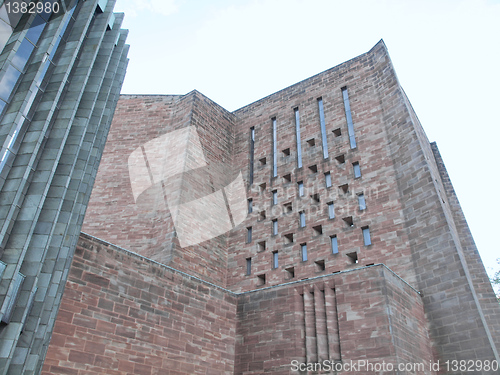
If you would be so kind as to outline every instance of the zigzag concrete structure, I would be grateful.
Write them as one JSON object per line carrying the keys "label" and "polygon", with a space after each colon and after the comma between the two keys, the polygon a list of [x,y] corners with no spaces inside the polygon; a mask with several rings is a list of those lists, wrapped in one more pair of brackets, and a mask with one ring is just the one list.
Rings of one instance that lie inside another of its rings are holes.
{"label": "zigzag concrete structure", "polygon": [[45,1],[30,14],[27,1],[0,1],[0,231],[0,374],[40,374],[59,306],[102,152],[123,81],[127,64],[128,46],[124,43],[128,32],[120,28],[124,14],[113,14],[114,0],[89,0]]}

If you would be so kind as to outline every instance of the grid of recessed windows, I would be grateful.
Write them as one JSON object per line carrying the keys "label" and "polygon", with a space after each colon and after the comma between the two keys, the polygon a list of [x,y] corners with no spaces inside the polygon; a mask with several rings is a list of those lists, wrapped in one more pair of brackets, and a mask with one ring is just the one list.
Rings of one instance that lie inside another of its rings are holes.
{"label": "grid of recessed windows", "polygon": [[275,251],[272,253],[273,257],[273,268],[278,268],[278,251]]}
{"label": "grid of recessed windows", "polygon": [[298,182],[298,192],[300,197],[303,196],[304,196],[304,185],[302,181]]}
{"label": "grid of recessed windows", "polygon": [[246,261],[246,275],[250,275],[251,273],[251,258],[247,258]]}
{"label": "grid of recessed windows", "polygon": [[335,218],[334,202],[330,202],[328,204],[327,202],[328,209],[328,213],[329,219],[331,219]]}
{"label": "grid of recessed windows", "polygon": [[272,233],[273,235],[277,235],[278,233],[278,221],[279,220],[276,219],[272,220]]}
{"label": "grid of recessed windows", "polygon": [[328,148],[326,132],[325,121],[323,102],[322,98],[318,98],[318,105],[320,121],[320,125],[322,138],[323,154],[324,159],[328,158]]}
{"label": "grid of recessed windows", "polygon": [[277,190],[273,190],[272,193],[272,203],[273,205],[277,205],[278,203],[278,194]]}
{"label": "grid of recessed windows", "polygon": [[356,162],[354,163],[353,164],[354,177],[356,178],[360,178],[361,176],[361,171],[360,167],[359,162]]}
{"label": "grid of recessed windows", "polygon": [[339,252],[338,245],[338,240],[336,235],[330,237],[331,241],[331,244],[332,254],[337,254]]}
{"label": "grid of recessed windows", "polygon": [[371,245],[371,237],[369,227],[366,227],[362,228],[362,229],[364,244],[366,246]]}
{"label": "grid of recessed windows", "polygon": [[273,177],[277,177],[277,160],[278,156],[277,151],[277,125],[276,118],[273,118],[272,121],[273,141]]}
{"label": "grid of recessed windows", "polygon": [[361,194],[358,194],[358,198],[359,210],[365,210],[366,208],[366,203],[365,198],[363,193],[359,193]]}
{"label": "grid of recessed windows", "polygon": [[307,245],[308,244],[304,243],[300,245],[301,247],[301,257],[303,262],[307,261],[308,259],[307,249]]}
{"label": "grid of recessed windows", "polygon": [[348,128],[348,133],[351,150],[352,149],[356,148],[356,142],[355,137],[354,128],[351,111],[349,98],[347,90],[347,87],[343,87],[345,88],[342,88],[342,92],[345,110],[345,114],[347,122]]}
{"label": "grid of recessed windows", "polygon": [[254,173],[254,160],[255,140],[255,129],[253,126],[250,130],[250,163],[249,170],[250,168],[249,181],[251,185],[253,183]]}
{"label": "grid of recessed windows", "polygon": [[299,223],[300,227],[305,227],[306,225],[306,221],[305,212],[303,211],[301,212],[299,212]]}
{"label": "grid of recessed windows", "polygon": [[330,172],[326,172],[325,175],[325,183],[327,188],[331,187],[332,185],[332,180]]}
{"label": "grid of recessed windows", "polygon": [[296,132],[297,150],[297,167],[300,168],[302,167],[302,155],[301,144],[300,125],[300,121],[299,110],[300,109],[296,108],[294,109],[295,117]]}

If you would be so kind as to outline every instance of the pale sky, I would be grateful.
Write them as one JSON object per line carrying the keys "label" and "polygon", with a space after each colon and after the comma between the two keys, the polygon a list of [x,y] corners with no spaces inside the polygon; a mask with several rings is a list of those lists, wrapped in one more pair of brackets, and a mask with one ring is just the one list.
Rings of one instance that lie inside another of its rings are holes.
{"label": "pale sky", "polygon": [[430,140],[437,143],[486,267],[498,269],[495,259],[500,257],[498,216],[500,212],[498,165],[500,160],[500,126],[497,112],[500,107],[500,0],[308,0],[244,0],[240,1],[164,0],[117,0],[115,11],[126,12],[124,27],[129,29],[130,62],[122,94],[185,94],[195,88],[228,110],[234,110],[368,51],[382,38],[386,44],[401,84],[408,96]]}

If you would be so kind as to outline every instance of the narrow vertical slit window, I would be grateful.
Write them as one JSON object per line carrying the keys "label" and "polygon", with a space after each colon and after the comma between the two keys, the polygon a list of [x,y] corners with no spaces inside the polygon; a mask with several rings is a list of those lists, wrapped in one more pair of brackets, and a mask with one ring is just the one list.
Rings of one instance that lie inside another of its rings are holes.
{"label": "narrow vertical slit window", "polygon": [[272,193],[272,203],[273,205],[277,205],[278,203],[278,195],[277,190],[273,190]]}
{"label": "narrow vertical slit window", "polygon": [[276,219],[272,220],[272,233],[273,235],[277,235],[278,233],[278,221],[279,220]]}
{"label": "narrow vertical slit window", "polygon": [[330,237],[331,241],[331,244],[332,254],[337,254],[339,252],[338,247],[338,240],[336,235]]}
{"label": "narrow vertical slit window", "polygon": [[347,87],[343,87],[345,88],[342,88],[342,94],[344,103],[346,119],[347,120],[348,132],[349,140],[350,144],[350,148],[353,149],[357,147],[355,137],[354,128],[351,111],[349,98],[347,90]]}
{"label": "narrow vertical slit window", "polygon": [[299,223],[300,227],[305,227],[306,225],[306,221],[305,212],[303,211],[301,212],[299,212]]}
{"label": "narrow vertical slit window", "polygon": [[366,246],[371,245],[371,237],[369,227],[366,227],[362,228],[362,229],[364,244]]}
{"label": "narrow vertical slit window", "polygon": [[274,251],[272,254],[273,256],[273,269],[279,268],[278,267],[278,251]]}
{"label": "narrow vertical slit window", "polygon": [[253,200],[254,199],[250,198],[248,200],[248,213],[252,213],[253,209]]}
{"label": "narrow vertical slit window", "polygon": [[296,132],[297,150],[297,166],[298,168],[302,168],[302,155],[301,144],[300,125],[300,121],[299,110],[300,109],[296,108],[294,109],[295,117]]}
{"label": "narrow vertical slit window", "polygon": [[246,275],[251,275],[251,258],[247,258],[246,261]]}
{"label": "narrow vertical slit window", "polygon": [[252,227],[247,227],[247,243],[251,243],[252,241]]}
{"label": "narrow vertical slit window", "polygon": [[330,172],[326,172],[325,175],[325,183],[327,188],[331,187],[332,185],[332,181]]}
{"label": "narrow vertical slit window", "polygon": [[329,155],[328,154],[328,148],[326,131],[325,120],[323,102],[322,98],[318,98],[318,103],[320,122],[321,131],[322,137],[323,155],[324,159],[327,159]]}
{"label": "narrow vertical slit window", "polygon": [[358,196],[359,210],[365,210],[366,208],[366,203],[365,198],[363,193],[359,193]]}
{"label": "narrow vertical slit window", "polygon": [[301,244],[301,257],[303,262],[307,261],[308,259],[307,251],[307,247],[306,243],[302,243],[304,244]]}
{"label": "narrow vertical slit window", "polygon": [[360,167],[359,162],[356,162],[354,163],[353,164],[354,177],[356,178],[360,178],[361,176],[361,171]]}
{"label": "narrow vertical slit window", "polygon": [[276,118],[273,118],[272,121],[273,142],[273,177],[277,177],[277,161],[278,157],[277,150],[277,127]]}
{"label": "narrow vertical slit window", "polygon": [[250,169],[249,176],[249,183],[253,185],[254,173],[254,161],[255,141],[255,128],[253,127],[251,128],[250,129],[250,162],[249,171]]}
{"label": "narrow vertical slit window", "polygon": [[334,203],[333,202],[329,202],[328,204],[327,202],[328,208],[328,213],[329,219],[334,219],[335,217]]}
{"label": "narrow vertical slit window", "polygon": [[304,196],[304,185],[302,181],[301,181],[299,182],[298,183],[298,192],[300,197]]}

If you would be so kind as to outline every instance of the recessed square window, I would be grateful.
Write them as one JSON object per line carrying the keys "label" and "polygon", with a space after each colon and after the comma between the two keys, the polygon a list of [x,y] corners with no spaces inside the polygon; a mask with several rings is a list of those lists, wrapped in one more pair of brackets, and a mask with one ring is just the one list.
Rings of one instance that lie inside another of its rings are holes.
{"label": "recessed square window", "polygon": [[273,205],[277,205],[278,203],[278,194],[277,190],[273,190],[272,193],[272,203]]}
{"label": "recessed square window", "polygon": [[326,172],[325,175],[325,183],[327,188],[331,187],[332,185],[332,180],[330,172]]}
{"label": "recessed square window", "polygon": [[283,179],[284,183],[288,183],[291,182],[291,174],[287,174],[283,176]]}
{"label": "recessed square window", "polygon": [[320,272],[325,271],[325,261],[323,260],[318,260],[314,262],[315,264],[315,268],[316,272]]}
{"label": "recessed square window", "polygon": [[333,133],[336,137],[340,137],[342,133],[341,130],[341,128],[337,128],[332,131]]}
{"label": "recessed square window", "polygon": [[345,156],[346,155],[342,154],[335,157],[335,158],[339,164],[341,164],[345,163]]}
{"label": "recessed square window", "polygon": [[299,197],[305,196],[304,195],[304,185],[302,181],[298,182],[298,189]]}
{"label": "recessed square window", "polygon": [[287,149],[282,150],[283,155],[286,156],[290,156],[290,148],[285,148]]}
{"label": "recessed square window", "polygon": [[258,252],[261,252],[266,250],[266,243],[265,241],[261,241],[259,242],[258,243]]}
{"label": "recessed square window", "polygon": [[260,274],[262,275],[257,275],[257,284],[258,286],[265,285],[266,283],[266,275],[264,274]]}
{"label": "recessed square window", "polygon": [[358,257],[356,252],[354,252],[346,254],[349,259],[350,259],[351,263],[356,264],[358,263]]}
{"label": "recessed square window", "polygon": [[284,209],[284,213],[291,213],[293,211],[293,207],[291,202],[287,203],[286,203],[283,205]]}
{"label": "recessed square window", "polygon": [[308,167],[311,172],[313,173],[317,173],[317,165],[312,165]]}
{"label": "recessed square window", "polygon": [[344,185],[340,185],[339,188],[344,194],[347,194],[348,192],[348,184],[342,184]]}
{"label": "recessed square window", "polygon": [[289,244],[293,243],[294,239],[294,235],[293,233],[289,233],[284,235],[285,243],[285,244]]}
{"label": "recessed square window", "polygon": [[266,187],[266,183],[263,183],[259,185],[260,191],[263,192],[265,191]]}
{"label": "recessed square window", "polygon": [[290,268],[285,268],[286,274],[286,280],[295,278],[295,274],[294,267],[288,267]]}
{"label": "recessed square window", "polygon": [[363,227],[362,230],[363,235],[364,245],[367,246],[372,244],[371,239],[370,231],[369,227]]}
{"label": "recessed square window", "polygon": [[301,212],[299,212],[299,226],[301,227],[305,227],[306,225],[306,219],[305,212],[303,211]]}
{"label": "recessed square window", "polygon": [[301,244],[301,258],[303,262],[307,261],[308,260],[307,245],[308,244],[305,243]]}
{"label": "recessed square window", "polygon": [[347,216],[349,217],[344,217],[343,220],[349,227],[353,227],[354,226],[353,221],[353,217],[351,216]]}
{"label": "recessed square window", "polygon": [[267,165],[266,164],[266,157],[262,158],[260,158],[259,161],[261,166]]}
{"label": "recessed square window", "polygon": [[322,229],[322,225],[315,225],[317,226],[313,226],[314,234],[317,235],[321,235],[323,233]]}
{"label": "recessed square window", "polygon": [[331,244],[332,254],[338,254],[339,251],[338,246],[338,240],[336,235],[330,237],[331,241]]}
{"label": "recessed square window", "polygon": [[320,197],[319,193],[318,193],[311,195],[311,197],[314,203],[319,203],[320,201]]}
{"label": "recessed square window", "polygon": [[259,214],[259,221],[262,221],[266,219],[266,211],[261,211]]}
{"label": "recessed square window", "polygon": [[316,139],[312,138],[306,141],[308,144],[308,145],[312,147],[315,146],[315,140]]}
{"label": "recessed square window", "polygon": [[354,175],[355,178],[359,178],[361,177],[361,173],[360,166],[358,162],[354,162],[356,163],[353,163],[353,167]]}
{"label": "recessed square window", "polygon": [[278,233],[278,221],[279,220],[276,219],[272,220],[272,233],[273,235],[277,235]]}

